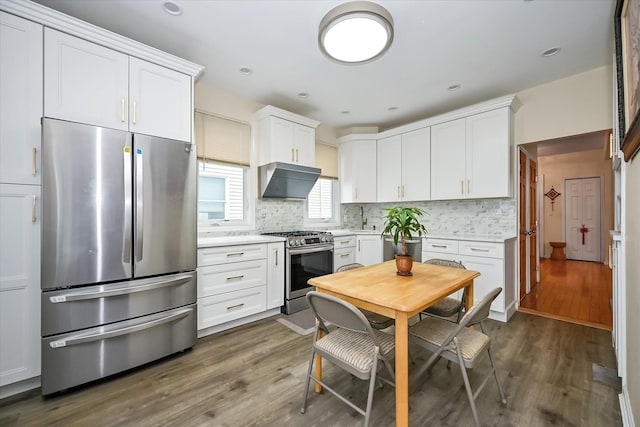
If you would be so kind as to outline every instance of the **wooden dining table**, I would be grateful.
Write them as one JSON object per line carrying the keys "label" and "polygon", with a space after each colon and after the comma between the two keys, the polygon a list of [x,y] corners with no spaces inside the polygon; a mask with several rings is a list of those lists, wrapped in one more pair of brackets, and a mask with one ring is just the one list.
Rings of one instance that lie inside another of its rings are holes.
{"label": "wooden dining table", "polygon": [[[395,369],[396,391],[396,426],[409,426],[409,407],[408,403],[409,385],[408,323],[410,318],[438,301],[463,288],[468,310],[473,303],[473,280],[481,274],[476,271],[452,268],[414,262],[411,276],[401,276],[396,273],[395,260],[385,262],[342,272],[313,278],[308,281],[310,285],[315,286],[319,292],[329,294],[349,302],[358,307],[395,319]],[[322,379],[322,366],[321,357],[317,356],[315,366],[315,374],[317,378]],[[321,387],[316,384],[316,391],[320,393]]]}

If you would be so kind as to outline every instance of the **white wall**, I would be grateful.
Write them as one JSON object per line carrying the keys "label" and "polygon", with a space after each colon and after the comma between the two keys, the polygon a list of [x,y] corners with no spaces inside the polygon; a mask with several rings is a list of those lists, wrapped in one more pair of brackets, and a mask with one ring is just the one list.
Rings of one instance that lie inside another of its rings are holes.
{"label": "white wall", "polygon": [[575,135],[612,128],[612,66],[604,66],[586,72],[521,91],[517,95],[523,106],[516,112],[514,119],[514,137],[516,145]]}

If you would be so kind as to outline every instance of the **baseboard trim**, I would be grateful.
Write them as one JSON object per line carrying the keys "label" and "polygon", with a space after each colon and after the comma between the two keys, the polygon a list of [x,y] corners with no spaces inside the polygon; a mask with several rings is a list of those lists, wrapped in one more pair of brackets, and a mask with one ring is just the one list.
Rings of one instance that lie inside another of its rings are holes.
{"label": "baseboard trim", "polygon": [[635,427],[635,424],[632,411],[628,393],[628,389],[626,385],[627,384],[623,384],[622,391],[619,395],[621,414],[624,427]]}
{"label": "baseboard trim", "polygon": [[235,327],[240,326],[263,319],[269,317],[279,315],[281,311],[279,306],[278,308],[273,309],[231,321],[218,325],[198,330],[197,335],[198,338],[202,338],[208,335],[227,330]]}

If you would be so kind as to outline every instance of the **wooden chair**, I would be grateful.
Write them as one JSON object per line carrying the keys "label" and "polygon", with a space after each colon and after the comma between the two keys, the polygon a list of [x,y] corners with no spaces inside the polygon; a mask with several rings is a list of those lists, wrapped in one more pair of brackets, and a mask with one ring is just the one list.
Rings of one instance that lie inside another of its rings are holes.
{"label": "wooden chair", "polygon": [[[475,403],[475,398],[493,375],[496,382],[502,403],[506,405],[507,402],[497,375],[490,349],[490,338],[486,334],[482,322],[488,317],[491,304],[503,289],[499,287],[489,292],[478,304],[473,306],[464,316],[458,324],[436,317],[427,317],[413,326],[409,330],[410,341],[432,352],[432,355],[415,376],[419,376],[426,370],[431,368],[440,357],[459,364],[461,373],[474,418],[476,426],[481,427]],[[477,358],[486,350],[492,370],[484,378],[474,392],[471,387],[466,370],[474,368]],[[469,328],[468,326],[480,324],[481,331]]]}
{"label": "wooden chair", "polygon": [[[372,312],[367,310],[361,309],[360,311],[363,313],[370,323],[373,328],[380,330],[385,329],[394,324],[394,319]],[[336,274],[338,272],[346,271],[363,267],[364,265],[357,263],[351,263],[340,267],[336,270]]]}
{"label": "wooden chair", "polygon": [[[305,413],[309,389],[310,381],[314,381],[365,417],[364,425],[368,426],[370,417],[378,365],[380,360],[390,373],[391,381],[379,375],[378,379],[394,385],[394,372],[389,359],[395,348],[395,339],[393,335],[373,329],[371,325],[359,309],[347,302],[335,297],[313,291],[309,291],[306,297],[310,307],[316,317],[316,328],[314,341],[305,384],[304,398],[301,413]],[[331,388],[323,381],[316,378],[313,374],[313,366],[316,354],[326,359],[360,379],[369,380],[369,391],[365,410],[357,406]],[[338,328],[329,330],[326,326],[327,321]],[[325,335],[318,340],[319,331]]]}

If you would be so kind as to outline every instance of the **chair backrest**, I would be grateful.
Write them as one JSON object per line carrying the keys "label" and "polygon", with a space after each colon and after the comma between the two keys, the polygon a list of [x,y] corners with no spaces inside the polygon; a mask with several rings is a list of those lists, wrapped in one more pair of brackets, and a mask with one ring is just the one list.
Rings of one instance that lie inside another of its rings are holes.
{"label": "chair backrest", "polygon": [[369,333],[374,339],[378,345],[375,335],[369,322],[362,312],[350,303],[330,295],[325,294],[314,291],[309,291],[306,297],[310,307],[319,321],[322,329],[326,330],[326,323],[329,322],[338,327],[364,333]]}
{"label": "chair backrest", "polygon": [[460,262],[442,259],[430,259],[425,261],[422,263],[436,265],[447,267],[463,269],[466,269],[464,265]]}
{"label": "chair backrest", "polygon": [[364,267],[364,265],[359,263],[351,263],[342,266],[337,269],[336,272],[341,272],[356,269],[362,267]]}
{"label": "chair backrest", "polygon": [[463,317],[458,324],[455,330],[451,332],[447,338],[442,343],[442,347],[446,347],[459,333],[465,327],[479,323],[488,317],[490,309],[492,303],[502,290],[500,286],[487,293],[479,303],[474,305]]}

